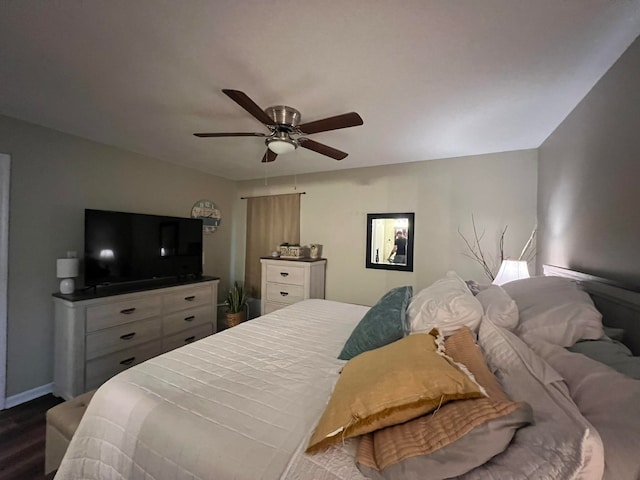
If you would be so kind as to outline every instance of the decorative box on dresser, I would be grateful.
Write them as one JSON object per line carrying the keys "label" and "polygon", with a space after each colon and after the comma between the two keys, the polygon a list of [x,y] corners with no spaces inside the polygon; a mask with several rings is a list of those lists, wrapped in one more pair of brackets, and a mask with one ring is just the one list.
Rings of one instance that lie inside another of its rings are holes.
{"label": "decorative box on dresser", "polygon": [[204,277],[192,281],[152,286],[122,287],[103,287],[94,293],[54,294],[55,317],[54,394],[67,400],[97,387],[119,372],[155,356],[208,336],[216,332],[218,279],[214,277]]}
{"label": "decorative box on dresser", "polygon": [[306,299],[315,298],[325,298],[325,279],[326,259],[290,259],[263,257],[261,261],[261,314],[266,314]]}

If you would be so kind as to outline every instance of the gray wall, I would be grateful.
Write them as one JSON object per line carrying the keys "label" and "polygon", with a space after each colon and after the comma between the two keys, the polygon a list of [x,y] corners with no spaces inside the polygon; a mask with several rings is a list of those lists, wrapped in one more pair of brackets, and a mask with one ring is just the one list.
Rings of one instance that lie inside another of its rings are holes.
{"label": "gray wall", "polygon": [[237,184],[214,176],[9,118],[0,116],[0,152],[10,154],[12,162],[10,203],[7,384],[7,397],[50,383],[52,379],[53,337],[53,309],[51,293],[58,290],[55,267],[56,258],[63,257],[68,250],[76,250],[81,256],[83,249],[84,208],[91,208],[188,217],[193,203],[204,198],[214,200],[223,214],[221,229],[205,237],[205,274],[221,277],[220,291],[225,292],[230,274],[231,228],[232,206]]}
{"label": "gray wall", "polygon": [[592,90],[539,149],[538,219],[539,223],[538,261],[583,271],[634,285],[640,285],[640,61],[640,38],[636,40]]}
{"label": "gray wall", "polygon": [[[389,289],[402,285],[412,285],[416,291],[427,286],[450,270],[454,270],[464,278],[489,283],[480,266],[464,255],[466,248],[458,232],[458,227],[468,239],[472,238],[471,214],[474,215],[480,233],[485,232],[482,244],[486,254],[496,260],[500,233],[507,224],[505,251],[507,256],[517,257],[536,223],[537,150],[519,151],[364,168],[269,179],[265,187],[264,180],[239,182],[239,193],[244,196],[292,193],[294,184],[307,194],[301,196],[301,244],[319,243],[323,245],[323,256],[328,259],[326,278],[326,299],[345,302],[372,305]],[[414,272],[365,269],[366,243],[366,213],[415,212]],[[245,201],[237,199],[233,229],[237,232],[236,277],[242,278],[244,269]],[[500,265],[496,261],[494,274]]]}

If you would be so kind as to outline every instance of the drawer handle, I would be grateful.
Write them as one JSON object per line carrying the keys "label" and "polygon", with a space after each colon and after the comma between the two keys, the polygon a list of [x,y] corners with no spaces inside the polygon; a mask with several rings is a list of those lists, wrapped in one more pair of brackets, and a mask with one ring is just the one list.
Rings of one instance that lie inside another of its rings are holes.
{"label": "drawer handle", "polygon": [[280,291],[280,295],[283,296],[288,296],[289,293],[287,292]]}
{"label": "drawer handle", "polygon": [[196,299],[195,295],[191,295],[193,296],[188,296],[183,299],[186,301],[192,301]]}
{"label": "drawer handle", "polygon": [[191,336],[185,339],[186,344],[187,343],[190,343],[194,341],[195,340],[195,336]]}
{"label": "drawer handle", "polygon": [[192,316],[185,317],[184,320],[189,322],[194,320],[195,318],[196,317],[192,315]]}
{"label": "drawer handle", "polygon": [[136,357],[135,356],[126,359],[120,362],[121,365],[130,365],[135,361]]}
{"label": "drawer handle", "polygon": [[124,340],[128,340],[134,337],[136,333],[137,332],[131,332],[133,333],[129,333],[121,336],[119,337]]}
{"label": "drawer handle", "polygon": [[136,309],[135,307],[131,307],[133,308],[129,308],[121,310],[120,313],[123,314],[128,315],[133,313]]}
{"label": "drawer handle", "polygon": [[286,272],[280,272],[280,274],[282,277],[286,277],[290,274]]}

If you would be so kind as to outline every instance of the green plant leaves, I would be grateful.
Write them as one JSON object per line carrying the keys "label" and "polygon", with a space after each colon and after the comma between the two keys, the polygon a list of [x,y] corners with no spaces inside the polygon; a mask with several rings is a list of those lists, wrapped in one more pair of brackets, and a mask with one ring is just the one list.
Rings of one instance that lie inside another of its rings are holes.
{"label": "green plant leaves", "polygon": [[229,310],[229,313],[237,313],[245,310],[247,303],[247,297],[242,286],[236,281],[233,286],[228,292],[226,300],[226,304]]}

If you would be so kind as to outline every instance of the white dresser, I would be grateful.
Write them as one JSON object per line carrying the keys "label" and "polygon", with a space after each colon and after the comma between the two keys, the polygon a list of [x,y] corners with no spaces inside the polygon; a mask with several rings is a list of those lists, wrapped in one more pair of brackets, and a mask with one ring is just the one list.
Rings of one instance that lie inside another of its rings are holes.
{"label": "white dresser", "polygon": [[302,300],[313,298],[325,298],[325,279],[326,259],[313,260],[309,259],[291,260],[271,258],[261,258],[262,267],[261,292],[261,314],[266,314]]}
{"label": "white dresser", "polygon": [[54,394],[67,400],[87,391],[94,389],[119,372],[155,356],[208,336],[216,332],[218,279],[211,277],[205,280],[191,283],[119,294],[93,296],[89,294],[54,295],[55,315]]}

